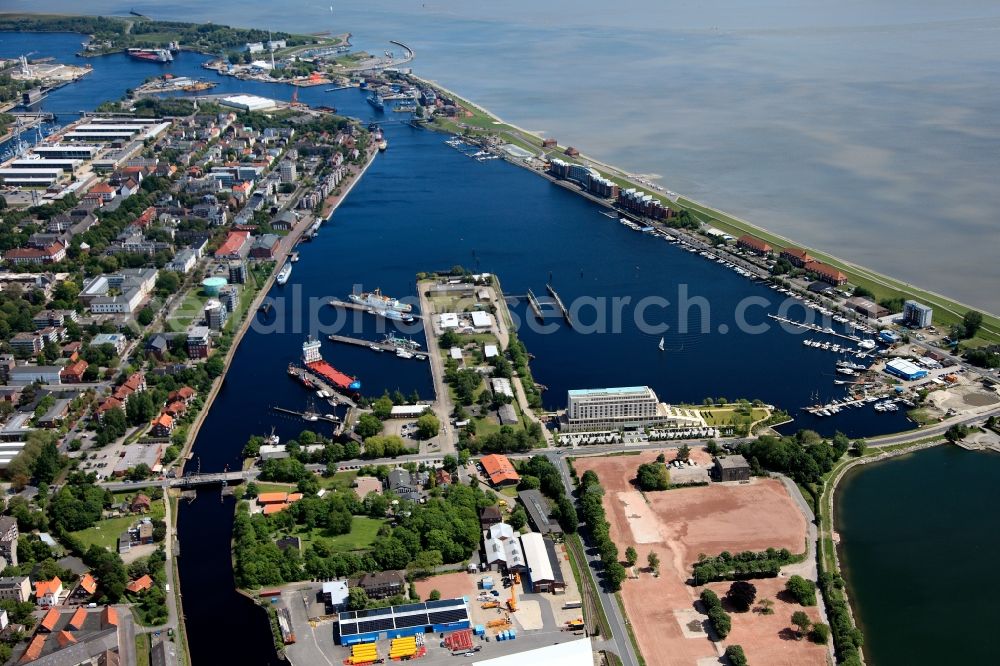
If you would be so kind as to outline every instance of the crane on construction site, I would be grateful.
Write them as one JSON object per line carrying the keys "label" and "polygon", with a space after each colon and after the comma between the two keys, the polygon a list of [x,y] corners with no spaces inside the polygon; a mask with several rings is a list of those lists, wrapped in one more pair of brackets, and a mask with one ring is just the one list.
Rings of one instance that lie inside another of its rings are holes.
{"label": "crane on construction site", "polygon": [[507,601],[507,606],[510,612],[517,612],[517,601],[516,588],[520,581],[519,573],[515,572],[512,580],[510,597]]}

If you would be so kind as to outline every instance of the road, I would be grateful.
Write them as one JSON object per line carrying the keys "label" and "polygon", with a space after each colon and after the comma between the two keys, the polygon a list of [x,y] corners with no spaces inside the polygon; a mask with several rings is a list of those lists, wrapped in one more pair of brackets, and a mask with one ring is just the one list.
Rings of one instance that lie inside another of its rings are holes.
{"label": "road", "polygon": [[[592,578],[593,587],[597,592],[600,604],[611,628],[612,636],[605,636],[605,642],[613,645],[616,653],[622,661],[623,666],[638,666],[639,663],[626,629],[627,621],[618,605],[615,593],[607,591],[601,583],[597,573],[602,569],[600,558],[588,548],[585,540],[584,551],[588,566],[585,573]],[[565,457],[547,451],[546,456],[559,470],[567,493],[572,497],[575,489]]]}

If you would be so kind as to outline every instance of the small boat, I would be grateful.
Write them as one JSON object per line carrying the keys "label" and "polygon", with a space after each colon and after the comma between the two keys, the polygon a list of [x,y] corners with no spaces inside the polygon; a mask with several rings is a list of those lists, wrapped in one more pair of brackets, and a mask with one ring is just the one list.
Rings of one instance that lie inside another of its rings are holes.
{"label": "small boat", "polygon": [[665,350],[665,340],[662,336],[658,344],[658,348],[661,352]]}
{"label": "small boat", "polygon": [[376,352],[382,352],[383,350],[382,348],[375,344],[369,344],[369,349]]}
{"label": "small boat", "polygon": [[286,284],[289,278],[292,271],[292,267],[290,263],[286,263],[279,272],[276,277],[276,281],[278,285],[282,285]]}
{"label": "small boat", "polygon": [[396,350],[396,356],[400,358],[409,359],[414,358],[414,354],[411,352],[401,348]]}
{"label": "small boat", "polygon": [[302,414],[302,418],[307,421],[314,422],[318,420],[319,418],[318,414],[307,412]]}
{"label": "small boat", "polygon": [[299,253],[297,252],[292,252],[290,255],[290,261],[291,263],[295,263],[299,261]]}

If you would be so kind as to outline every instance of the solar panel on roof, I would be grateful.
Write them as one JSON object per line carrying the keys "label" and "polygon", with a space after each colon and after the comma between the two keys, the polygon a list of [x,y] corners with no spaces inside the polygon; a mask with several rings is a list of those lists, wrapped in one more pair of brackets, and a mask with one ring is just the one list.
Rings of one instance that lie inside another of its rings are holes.
{"label": "solar panel on roof", "polygon": [[464,603],[451,599],[449,600],[435,600],[427,601],[425,604],[428,609],[444,608],[447,607],[460,606],[458,605],[464,606]]}
{"label": "solar panel on roof", "polygon": [[353,635],[357,633],[357,624],[353,622],[346,623],[341,620],[340,627],[340,636],[348,636]]}
{"label": "solar panel on roof", "polygon": [[392,618],[384,618],[380,619],[363,620],[358,622],[358,633],[366,633],[378,631],[387,631],[394,628],[394,624]]}
{"label": "solar panel on roof", "polygon": [[393,607],[396,614],[406,613],[414,611],[426,611],[425,604],[421,603],[415,604],[409,604],[397,606]]}
{"label": "solar panel on roof", "polygon": [[373,609],[357,611],[356,616],[359,619],[364,618],[387,617],[391,617],[392,613],[391,608],[383,608],[379,609]]}
{"label": "solar panel on roof", "polygon": [[445,610],[432,612],[429,616],[431,624],[444,624],[468,619],[468,616],[464,609],[460,610]]}
{"label": "solar panel on roof", "polygon": [[429,625],[427,613],[416,613],[411,615],[397,616],[396,619],[396,628],[401,628]]}

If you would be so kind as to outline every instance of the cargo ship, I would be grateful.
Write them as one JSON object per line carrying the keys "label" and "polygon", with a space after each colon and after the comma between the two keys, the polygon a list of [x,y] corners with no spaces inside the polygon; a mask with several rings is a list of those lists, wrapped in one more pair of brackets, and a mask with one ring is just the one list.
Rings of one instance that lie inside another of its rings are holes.
{"label": "cargo ship", "polygon": [[125,53],[130,57],[149,62],[165,63],[172,62],[174,58],[169,49],[132,48],[128,48]]}
{"label": "cargo ship", "polygon": [[302,345],[302,362],[308,370],[327,382],[335,389],[350,393],[358,393],[361,388],[361,383],[357,378],[349,376],[333,367],[323,359],[320,351],[321,341],[310,336]]}
{"label": "cargo ship", "polygon": [[285,263],[281,269],[278,273],[276,277],[276,281],[278,285],[282,285],[286,284],[290,276],[292,271],[292,267],[291,263]]}
{"label": "cargo ship", "polygon": [[376,288],[373,292],[363,292],[359,294],[353,293],[349,295],[349,300],[357,304],[374,308],[377,310],[391,310],[401,312],[410,312],[412,309],[412,305],[403,303],[397,299],[382,294],[380,289]]}

